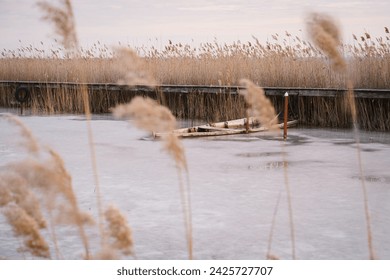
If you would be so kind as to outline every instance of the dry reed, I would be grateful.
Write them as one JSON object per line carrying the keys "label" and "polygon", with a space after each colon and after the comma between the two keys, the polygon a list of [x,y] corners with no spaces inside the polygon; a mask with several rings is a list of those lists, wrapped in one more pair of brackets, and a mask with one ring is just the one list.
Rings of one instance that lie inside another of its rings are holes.
{"label": "dry reed", "polygon": [[[241,78],[245,77],[265,87],[303,87],[320,88],[333,87],[338,88],[346,86],[343,77],[333,74],[323,53],[328,54],[311,43],[295,35],[284,39],[280,36],[275,36],[275,38],[266,42],[260,42],[256,39],[246,42],[237,41],[230,44],[222,44],[216,41],[203,43],[198,46],[191,46],[179,43],[174,43],[158,48],[152,47],[138,47],[135,51],[125,50],[134,46],[127,45],[125,49],[113,49],[99,42],[87,49],[80,48],[79,57],[71,59],[68,55],[65,60],[63,53],[67,51],[62,47],[55,49],[42,42],[42,46],[22,46],[14,50],[2,50],[0,54],[0,80],[60,81],[69,82],[80,81],[80,73],[84,74],[86,83],[115,83],[119,80],[125,80],[123,74],[129,71],[136,75],[131,69],[140,69],[144,76],[140,75],[141,78],[150,76],[162,84],[238,85]],[[319,34],[315,33],[322,45],[326,47],[332,42],[340,47],[328,48],[330,53],[337,58],[343,53],[349,58],[347,67],[356,88],[390,88],[389,74],[390,38],[387,32],[382,36],[361,42],[355,34],[354,43],[338,45],[340,35],[334,32],[325,36],[327,28],[320,25],[321,18],[316,20],[311,31],[320,30]],[[118,57],[127,59],[128,63],[121,62]],[[119,62],[124,67],[118,67]],[[137,64],[137,68],[130,65]],[[310,17],[310,22],[315,21]]]}
{"label": "dry reed", "polygon": [[108,223],[109,235],[114,241],[114,242],[111,246],[125,255],[134,255],[133,245],[132,232],[125,218],[118,208],[114,206],[109,206],[106,210],[104,214],[107,222]]}
{"label": "dry reed", "polygon": [[[360,137],[358,127],[357,109],[351,76],[346,66],[346,61],[339,52],[337,48],[340,44],[338,26],[334,20],[327,15],[321,14],[312,14],[311,19],[308,23],[307,26],[309,34],[316,45],[327,54],[334,64],[337,71],[347,76],[346,82],[347,90],[345,97],[346,108],[351,114],[357,150],[358,166],[363,196],[364,210],[365,214],[369,259],[375,259],[375,255],[373,247],[371,223],[370,213],[368,203],[368,195],[365,180],[362,159],[361,160]],[[365,38],[361,37],[363,42],[371,39],[371,35],[365,32]],[[367,44],[366,47],[370,49]]]}
{"label": "dry reed", "polygon": [[[89,242],[85,230],[85,225],[92,222],[92,218],[88,215],[80,210],[73,189],[70,175],[66,169],[63,161],[59,154],[48,147],[40,147],[32,134],[24,124],[14,116],[7,114],[3,117],[22,129],[21,136],[27,141],[35,141],[34,149],[28,149],[28,158],[4,165],[6,173],[0,173],[2,184],[0,184],[1,193],[5,194],[5,197],[12,197],[12,200],[8,201],[3,197],[1,206],[6,202],[6,207],[12,204],[23,210],[23,215],[28,217],[22,219],[31,225],[32,221],[35,223],[37,228],[46,226],[46,224],[40,211],[40,205],[44,205],[47,210],[49,218],[49,222],[52,233],[53,242],[58,256],[60,255],[57,245],[57,240],[54,229],[54,224],[59,222],[66,223],[76,226],[85,250],[85,257],[90,258]],[[14,222],[19,226],[20,221],[11,218],[10,222]],[[40,238],[37,234],[30,233],[32,237]],[[8,217],[13,217],[10,213]]]}
{"label": "dry reed", "polygon": [[[90,49],[79,48],[79,55],[72,58],[64,47],[52,50],[42,42],[41,47],[22,46],[15,50],[2,50],[0,62],[0,80],[18,80],[105,83],[116,83],[118,80],[133,86],[136,81],[154,86],[156,80],[164,84],[238,85],[241,78],[245,77],[264,87],[276,87],[345,88],[345,75],[332,71],[333,61],[338,62],[343,52],[348,59],[347,69],[349,77],[356,88],[390,88],[390,38],[385,28],[384,36],[375,38],[371,34],[353,35],[355,39],[350,45],[340,44],[340,34],[334,27],[329,17],[316,14],[310,17],[310,22],[314,23],[318,43],[327,48],[334,59],[328,64],[327,52],[308,41],[290,34],[286,39],[276,33],[271,39],[264,43],[255,38],[247,42],[236,41],[230,44],[222,44],[216,41],[203,43],[197,46],[172,42],[160,48],[150,47],[139,47],[134,51],[124,49],[114,50],[99,42],[95,43]],[[165,94],[161,97],[177,118],[202,119],[206,121],[219,121],[242,117],[244,113],[235,106],[236,97],[224,98],[220,95],[206,95],[195,92],[189,96]],[[299,118],[300,123],[332,127],[349,127],[350,123],[344,111],[333,108],[334,98],[297,98],[290,98],[295,116]],[[33,113],[54,113],[58,112],[75,113],[83,112],[83,100],[79,90],[61,87],[60,89],[32,89],[32,100],[28,103]],[[386,114],[390,104],[387,99],[372,101],[368,98],[362,98],[357,101],[357,106],[362,108],[358,116],[361,128],[371,130],[389,130],[390,124]],[[111,91],[109,87],[90,93],[90,111],[96,113],[108,112],[109,108],[128,101],[141,91],[130,92],[124,87],[119,91]],[[18,107],[13,94],[15,88],[0,87],[0,106]],[[160,98],[161,94],[157,91],[147,94],[153,98]],[[329,108],[336,114],[329,114]],[[312,105],[312,101],[321,108]]]}
{"label": "dry reed", "polygon": [[366,223],[367,239],[369,254],[369,259],[374,260],[375,258],[375,254],[373,246],[371,223],[371,218],[368,201],[368,195],[367,188],[365,182],[365,178],[363,166],[363,162],[361,157],[360,138],[357,119],[357,112],[352,82],[347,80],[348,90],[346,94],[346,98],[347,102],[346,103],[351,114],[353,123],[353,127],[357,149],[358,168],[359,170],[360,178],[362,189],[364,209]]}
{"label": "dry reed", "polygon": [[288,163],[286,159],[286,153],[284,152],[285,142],[282,145],[283,170],[284,179],[284,183],[287,196],[287,200],[289,219],[290,231],[291,249],[292,259],[295,260],[296,258],[296,252],[295,231],[295,226],[293,216],[292,198],[289,181],[288,172]]}
{"label": "dry reed", "polygon": [[251,81],[246,79],[241,79],[241,85],[247,89],[239,91],[241,95],[243,95],[248,106],[247,113],[248,111],[248,115],[253,115],[260,122],[262,126],[273,129],[276,127],[273,125],[277,124],[277,117],[275,109],[270,100],[266,97],[263,89],[257,86]]}
{"label": "dry reed", "polygon": [[94,144],[92,127],[91,122],[90,102],[86,86],[81,86],[80,89],[82,95],[84,108],[84,113],[87,121],[88,141],[90,153],[92,169],[93,171],[93,176],[95,187],[94,191],[96,192],[96,199],[98,214],[98,225],[100,233],[101,249],[106,247],[106,235],[104,234],[103,209],[103,205],[101,199],[101,194],[96,157],[95,145]]}
{"label": "dry reed", "polygon": [[[44,1],[38,2],[38,6],[46,13],[43,19],[53,23],[55,27],[55,32],[59,37],[68,58],[76,58],[80,56],[76,26],[72,6],[70,0],[60,0],[60,7],[56,7]],[[103,222],[103,215],[99,181],[98,174],[95,149],[91,124],[91,115],[89,103],[90,103],[88,93],[86,86],[81,85],[78,92],[81,93],[82,97],[84,111],[87,121],[88,138],[91,158],[92,169],[93,171],[98,212],[98,223],[101,241],[101,248],[105,247],[105,238]],[[78,79],[82,82],[86,82],[85,73],[81,72],[78,72]],[[85,242],[87,241],[85,233],[81,227],[80,229],[80,234]],[[75,216],[75,223],[80,225],[81,217]],[[72,206],[77,208],[77,204],[73,203]],[[90,258],[87,251],[86,258]],[[56,157],[57,160],[60,157]]]}
{"label": "dry reed", "polygon": [[346,64],[338,48],[341,43],[341,38],[339,30],[334,20],[330,16],[322,14],[316,13],[311,13],[309,19],[307,23],[307,28],[309,35],[312,39],[315,44],[331,59],[336,70],[342,72],[346,70]]}
{"label": "dry reed", "polygon": [[175,129],[176,125],[176,120],[168,108],[160,105],[155,101],[149,98],[135,97],[130,103],[124,104],[119,105],[113,109],[113,113],[114,117],[121,119],[132,119],[137,127],[151,132],[169,132]]}
{"label": "dry reed", "polygon": [[15,204],[12,204],[7,207],[4,213],[6,217],[9,224],[11,225],[16,236],[22,236],[24,239],[24,243],[25,249],[33,255],[39,257],[46,258],[50,258],[50,254],[49,247],[47,243],[42,236],[39,231],[39,227],[35,220],[22,208]]}
{"label": "dry reed", "polygon": [[58,35],[59,43],[63,45],[68,52],[73,55],[72,51],[78,52],[79,45],[77,36],[75,20],[72,7],[70,0],[59,0],[59,6],[53,5],[46,1],[39,1],[37,4],[38,6],[44,13],[43,19],[49,22],[54,24],[55,30],[55,34]]}
{"label": "dry reed", "polygon": [[135,51],[129,48],[117,48],[114,53],[115,61],[115,67],[119,74],[121,78],[117,81],[118,83],[130,86],[139,85],[146,85],[150,87],[154,87],[157,83],[148,69],[146,64],[144,60],[139,57]]}
{"label": "dry reed", "polygon": [[171,133],[176,127],[176,120],[169,109],[160,105],[155,101],[149,98],[135,97],[130,103],[119,105],[113,109],[113,115],[117,118],[131,119],[138,128],[146,130],[152,133],[159,132],[163,132],[162,140],[164,141],[164,147],[169,154],[173,157],[178,171],[180,193],[186,233],[188,256],[191,260],[193,256],[192,239],[192,227],[191,200],[189,182],[186,189],[183,183],[182,176],[183,171],[188,174],[187,164],[183,148],[180,141],[177,136]]}
{"label": "dry reed", "polygon": [[[44,18],[54,23],[56,32],[60,37],[62,45],[67,52],[69,58],[78,58],[82,50],[79,49],[76,28],[73,11],[70,0],[62,0],[62,7],[58,8],[51,5],[44,1],[37,3],[46,14]],[[82,96],[83,105],[87,123],[88,136],[95,187],[98,212],[98,219],[101,242],[100,252],[102,257],[108,258],[108,255],[114,256],[108,253],[106,241],[106,235],[104,231],[103,219],[103,215],[100,186],[97,167],[96,156],[91,123],[91,115],[89,95],[86,86],[81,85],[79,91]],[[132,78],[131,73],[136,73],[135,69],[140,66],[140,63],[136,56],[131,52],[121,49],[117,51],[119,55],[115,63],[122,66],[121,71],[123,71],[124,63],[128,63],[133,67],[137,67],[126,72],[126,82],[129,83]],[[114,236],[114,230],[125,229],[125,219],[116,208],[111,207],[106,213],[106,217],[111,229],[111,236]],[[128,253],[129,248],[124,247],[125,241],[123,233],[116,232],[117,236],[117,241],[124,253]],[[82,217],[77,210],[74,216],[75,224],[82,225]],[[79,225],[80,233],[83,239],[86,249],[88,244],[86,243],[87,239],[82,227]],[[81,82],[86,82],[85,73],[81,71],[79,77]],[[56,161],[62,163],[59,156],[52,151],[50,151]],[[73,209],[77,209],[77,203],[74,203],[75,199],[72,196],[70,200]],[[86,258],[90,258],[88,250],[86,250]],[[141,79],[138,79],[134,82],[139,83]],[[123,225],[120,229],[118,222]]]}
{"label": "dry reed", "polygon": [[11,171],[1,174],[0,191],[0,208],[10,204],[14,204],[17,205],[25,211],[30,217],[34,219],[37,224],[39,228],[46,228],[46,222],[41,211],[41,209],[38,198],[36,196],[32,191],[32,190],[26,187],[26,181],[22,178],[12,173],[12,170],[8,170]]}
{"label": "dry reed", "polygon": [[271,253],[272,249],[272,247],[274,232],[276,221],[277,213],[278,215],[279,206],[282,194],[282,188],[280,187],[275,205],[272,216],[270,231],[268,237],[267,245],[267,249],[265,258],[269,260],[279,259],[277,256]]}
{"label": "dry reed", "polygon": [[20,129],[20,131],[22,138],[20,139],[25,140],[19,145],[26,148],[29,153],[36,155],[40,150],[39,145],[33,134],[29,128],[25,126],[23,122],[17,117],[11,114],[10,114],[4,113],[6,114],[2,114],[2,117],[6,119],[8,122],[12,123]]}
{"label": "dry reed", "polygon": [[[51,258],[48,244],[43,238],[39,230],[46,228],[47,223],[41,211],[41,205],[46,208],[52,237],[57,257],[62,257],[58,244],[55,227],[56,224],[64,224],[73,225],[78,229],[78,233],[84,246],[86,259],[96,258],[116,258],[120,257],[114,250],[120,250],[123,255],[133,254],[132,248],[133,244],[131,236],[131,231],[123,215],[113,206],[107,209],[105,215],[110,231],[109,235],[115,240],[111,248],[103,243],[99,253],[95,255],[91,254],[88,237],[84,226],[94,224],[93,218],[88,214],[80,210],[74,193],[70,176],[60,155],[48,147],[41,147],[30,130],[15,116],[3,113],[2,117],[20,128],[23,143],[32,141],[34,145],[27,145],[29,158],[6,164],[3,168],[4,172],[0,172],[0,208],[4,209],[4,213],[16,236],[22,237],[24,241],[21,250],[25,252],[29,252],[34,256],[45,258]],[[102,239],[106,236],[106,232],[100,233],[105,235]]]}
{"label": "dry reed", "polygon": [[[241,90],[240,94],[244,96],[247,106],[247,116],[252,115],[259,120],[261,125],[270,129],[271,130],[277,130],[277,117],[275,109],[270,100],[266,97],[263,89],[255,85],[254,83],[247,79],[242,79],[241,83],[245,88],[245,90]],[[283,142],[282,147],[284,179],[284,183],[287,196],[290,230],[290,237],[292,245],[292,259],[296,259],[295,246],[295,233],[293,217],[293,212],[291,194],[288,177],[287,166],[288,166],[285,157]],[[273,259],[274,257],[271,253],[273,234],[281,196],[281,190],[280,190],[274,210],[268,241],[268,246],[266,256],[267,259]],[[247,123],[249,123],[248,119]]]}

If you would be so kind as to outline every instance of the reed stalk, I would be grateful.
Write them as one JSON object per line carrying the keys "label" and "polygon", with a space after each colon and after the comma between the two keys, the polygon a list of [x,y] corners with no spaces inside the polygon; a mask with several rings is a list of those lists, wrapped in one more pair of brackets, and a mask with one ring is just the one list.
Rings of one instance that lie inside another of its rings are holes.
{"label": "reed stalk", "polygon": [[[90,258],[89,241],[85,229],[85,224],[91,221],[90,217],[79,209],[78,203],[72,187],[71,177],[66,169],[63,161],[59,154],[48,147],[41,147],[31,132],[15,115],[4,114],[5,118],[20,128],[23,141],[27,143],[28,158],[17,162],[7,164],[5,167],[10,175],[0,173],[1,182],[4,182],[4,186],[0,186],[0,193],[4,192],[4,198],[0,200],[1,204],[5,204],[10,212],[7,212],[8,222],[14,226],[16,235],[29,236],[31,237],[25,241],[25,246],[31,249],[31,254],[43,257],[49,257],[51,255],[35,252],[35,244],[42,244],[43,240],[39,240],[35,243],[34,239],[40,239],[39,229],[47,226],[39,209],[41,204],[45,206],[49,214],[49,222],[51,230],[51,234],[55,248],[57,257],[61,255],[58,247],[56,233],[54,226],[54,219],[52,214],[56,211],[58,212],[57,220],[75,225],[77,229],[85,250],[85,257]],[[34,193],[38,194],[43,198],[42,202],[35,198]],[[21,227],[25,224],[32,229],[30,231]],[[7,197],[9,198],[13,197],[14,201],[6,201]],[[60,198],[64,200],[64,204],[57,202]],[[10,210],[15,210],[15,213],[19,213],[20,219],[14,213]],[[10,192],[14,194],[11,197]]]}
{"label": "reed stalk", "polygon": [[86,120],[88,137],[88,141],[92,168],[93,174],[94,186],[95,184],[94,192],[96,192],[96,202],[98,214],[98,224],[100,235],[100,243],[102,249],[106,246],[106,236],[104,231],[103,212],[103,207],[101,199],[101,193],[96,156],[93,133],[91,122],[91,115],[89,103],[88,91],[86,86],[81,86],[80,90],[83,98],[84,109]]}
{"label": "reed stalk", "polygon": [[189,260],[193,258],[192,224],[191,201],[189,183],[186,188],[183,183],[182,174],[184,172],[188,175],[188,168],[183,146],[177,136],[171,133],[176,127],[176,120],[168,108],[160,105],[155,101],[149,98],[135,97],[130,103],[119,105],[113,109],[113,116],[120,119],[129,119],[139,128],[148,131],[152,134],[156,132],[163,132],[162,140],[166,151],[173,157],[178,172],[179,182],[179,189],[181,200],[186,236],[188,256]]}
{"label": "reed stalk", "polygon": [[347,82],[348,86],[348,90],[346,95],[348,107],[352,117],[354,135],[356,146],[357,156],[357,160],[362,192],[366,225],[367,242],[369,254],[369,259],[374,260],[375,256],[373,245],[372,231],[370,209],[369,211],[368,195],[367,188],[365,182],[365,178],[362,157],[361,158],[360,136],[357,119],[357,110],[355,102],[355,99],[352,82],[350,80]]}
{"label": "reed stalk", "polygon": [[[371,224],[370,213],[368,203],[368,195],[365,180],[362,160],[361,156],[360,139],[359,129],[358,128],[357,109],[351,76],[346,66],[347,64],[340,52],[338,48],[341,42],[339,35],[339,30],[337,25],[332,17],[322,14],[312,14],[307,26],[309,31],[309,34],[317,46],[326,53],[333,63],[335,67],[335,70],[347,77],[345,82],[347,86],[346,101],[345,103],[351,115],[353,128],[357,150],[358,167],[363,195],[363,200],[366,224],[367,236],[367,242],[369,254],[369,259],[373,259],[375,258],[373,246]],[[366,38],[370,40],[370,35],[366,33]],[[365,40],[363,36],[362,38],[363,42]]]}

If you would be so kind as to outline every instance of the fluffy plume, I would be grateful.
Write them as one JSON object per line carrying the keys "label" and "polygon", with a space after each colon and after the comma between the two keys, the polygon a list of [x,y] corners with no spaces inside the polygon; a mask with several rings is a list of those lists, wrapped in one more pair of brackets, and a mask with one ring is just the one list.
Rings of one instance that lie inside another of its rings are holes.
{"label": "fluffy plume", "polygon": [[346,64],[338,48],[341,43],[341,38],[339,29],[334,19],[329,16],[323,14],[313,13],[309,15],[307,23],[307,27],[308,33],[310,37],[317,46],[320,49],[331,59],[336,70],[341,72],[346,70]]}
{"label": "fluffy plume", "polygon": [[124,105],[120,105],[113,109],[113,113],[116,118],[129,118],[133,120],[136,126],[152,133],[157,132],[166,132],[162,137],[164,143],[164,147],[173,158],[174,158],[178,172],[179,178],[181,198],[185,223],[187,238],[187,243],[189,255],[189,259],[192,259],[192,231],[190,194],[189,185],[185,188],[182,180],[181,173],[184,169],[188,175],[188,170],[183,147],[177,136],[172,133],[176,126],[176,120],[169,109],[160,105],[155,101],[149,98],[136,97],[128,104]]}
{"label": "fluffy plume", "polygon": [[[79,210],[77,200],[73,191],[71,177],[67,171],[60,155],[50,148],[41,148],[35,140],[32,134],[17,117],[7,115],[6,118],[21,128],[23,141],[29,141],[34,142],[33,148],[28,149],[32,157],[8,164],[3,167],[6,172],[0,173],[0,206],[5,207],[8,221],[14,223],[19,226],[20,221],[16,219],[10,211],[14,209],[23,214],[23,219],[35,227],[32,230],[43,228],[46,224],[40,211],[40,202],[37,197],[43,198],[43,203],[46,207],[51,218],[51,213],[55,211],[59,216],[59,220],[65,220],[75,225],[78,229],[86,251],[86,256],[89,257],[89,249],[88,240],[84,228],[84,224],[91,221],[88,215]],[[35,233],[29,233],[31,236],[36,237]],[[10,205],[15,205],[11,210]],[[18,231],[15,231],[19,236]]]}
{"label": "fluffy plume", "polygon": [[123,78],[117,82],[120,84],[131,86],[139,85],[143,85],[151,87],[155,87],[157,83],[156,82],[152,75],[147,69],[145,62],[136,54],[136,52],[128,48],[117,48],[115,51],[116,65],[118,70]]}
{"label": "fluffy plume", "polygon": [[98,260],[116,260],[120,259],[120,257],[117,252],[116,250],[109,246],[105,246],[98,252],[93,256],[93,259]]}
{"label": "fluffy plume", "polygon": [[261,125],[266,126],[264,127],[274,128],[274,126],[277,122],[277,117],[273,106],[270,100],[266,97],[263,89],[257,86],[251,81],[246,79],[240,80],[240,84],[246,88],[245,90],[241,90],[240,94],[244,96],[245,100],[248,105],[248,115],[252,115],[260,121]]}
{"label": "fluffy plume", "polygon": [[24,123],[17,117],[11,114],[6,113],[0,115],[3,117],[9,122],[17,126],[20,130],[21,136],[22,136],[22,140],[24,140],[21,144],[21,146],[26,147],[29,153],[31,153],[35,155],[39,152],[40,149],[38,143],[30,129],[24,125]]}
{"label": "fluffy plume", "polygon": [[18,206],[24,210],[30,217],[34,219],[39,228],[46,228],[46,222],[42,214],[41,209],[38,198],[36,196],[30,188],[28,188],[27,183],[24,179],[18,176],[12,172],[7,172],[8,170],[6,168],[6,173],[2,174],[0,173],[1,182],[0,183],[0,207],[5,207],[13,204]]}
{"label": "fluffy plume", "polygon": [[52,5],[47,1],[39,1],[37,4],[38,6],[44,13],[43,19],[50,22],[54,24],[55,29],[55,33],[59,38],[59,42],[63,45],[66,50],[70,51],[77,50],[79,46],[77,36],[75,20],[71,2],[70,0],[59,0],[59,6]]}
{"label": "fluffy plume", "polygon": [[172,131],[176,128],[176,120],[169,109],[160,105],[155,101],[149,98],[135,97],[129,104],[119,105],[113,109],[113,114],[116,118],[123,119],[132,119],[137,127],[148,131],[152,133],[157,132],[167,132],[162,138],[165,144],[165,148],[174,159],[178,167],[186,169],[187,167],[184,150],[177,136],[170,133]]}
{"label": "fluffy plume", "polygon": [[110,206],[105,212],[105,218],[108,223],[109,233],[110,237],[114,240],[113,247],[114,248],[120,251],[125,255],[129,255],[133,254],[133,245],[132,232],[125,218],[121,212],[114,206]]}
{"label": "fluffy plume", "polygon": [[168,108],[160,105],[155,101],[149,98],[138,97],[133,98],[131,102],[123,105],[119,105],[113,109],[113,113],[114,117],[121,119],[132,119],[137,127],[151,132],[169,132],[176,128],[176,120]]}
{"label": "fluffy plume", "polygon": [[16,205],[11,205],[6,208],[4,213],[6,217],[9,224],[11,225],[16,236],[21,236],[24,240],[24,246],[26,247],[21,249],[26,250],[32,254],[32,255],[44,258],[50,258],[49,246],[41,235],[39,231],[39,227],[35,220],[31,216],[27,214],[25,210]]}

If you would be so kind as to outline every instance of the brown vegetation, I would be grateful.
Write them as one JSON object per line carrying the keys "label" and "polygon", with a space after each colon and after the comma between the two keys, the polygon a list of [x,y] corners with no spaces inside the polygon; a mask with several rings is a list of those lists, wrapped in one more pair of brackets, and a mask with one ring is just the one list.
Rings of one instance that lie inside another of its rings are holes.
{"label": "brown vegetation", "polygon": [[[356,106],[355,97],[352,80],[346,68],[347,63],[338,50],[338,48],[341,43],[339,35],[339,29],[334,19],[327,15],[321,14],[312,14],[307,26],[311,37],[315,44],[328,55],[328,57],[332,60],[336,70],[345,75],[345,82],[348,89],[345,97],[345,101],[346,110],[350,113],[354,131],[357,148],[357,156],[360,178],[364,178],[364,173],[361,155],[360,142],[360,135],[358,129],[358,121],[357,116],[358,114]],[[375,259],[372,237],[371,218],[368,202],[368,194],[364,179],[362,179],[361,184],[363,196],[364,208],[366,223],[367,237],[367,241],[370,259]],[[367,39],[371,39],[369,34],[365,33]]]}
{"label": "brown vegetation", "polygon": [[[153,47],[141,47],[133,51],[122,48],[113,50],[98,42],[88,50],[80,48],[77,56],[71,58],[65,47],[48,51],[44,45],[37,48],[32,46],[22,47],[17,51],[3,50],[0,62],[0,80],[72,82],[142,84],[153,86],[160,84],[228,85],[237,86],[243,77],[262,87],[280,87],[345,88],[346,73],[356,88],[390,88],[390,38],[386,30],[383,37],[375,38],[368,34],[361,36],[352,35],[354,39],[351,44],[341,44],[340,35],[327,19],[314,14],[309,21],[315,23],[308,33],[316,36],[312,39],[318,46],[288,33],[285,39],[276,33],[269,42],[261,43],[255,38],[248,42],[235,42],[231,44],[221,44],[216,41],[194,46],[170,42],[160,49]],[[242,97],[220,94],[208,94],[195,92],[188,94],[162,94],[157,85],[154,92],[146,93],[142,91],[132,92],[125,90],[112,91],[107,88],[88,92],[91,113],[107,113],[109,109],[121,103],[128,103],[135,95],[145,95],[157,100],[161,104],[167,106],[177,118],[201,119],[205,121],[221,121],[245,116],[245,103]],[[351,127],[350,114],[345,111],[344,101],[334,97],[290,97],[290,118],[296,118],[303,124],[319,126],[340,127]],[[84,113],[83,97],[78,87],[60,87],[55,89],[32,88],[31,101],[25,106],[31,108],[32,113],[56,113],[60,112],[77,113]],[[356,99],[356,107],[359,112],[357,121],[361,128],[372,130],[390,130],[390,119],[386,116],[390,106],[388,99],[365,99]],[[0,106],[10,107],[18,106],[13,94],[16,88],[0,87]],[[281,101],[274,97],[270,97],[278,114],[282,110]],[[325,48],[333,43],[338,44],[336,48]],[[332,71],[344,67],[346,71]]]}
{"label": "brown vegetation", "polygon": [[[2,119],[6,120],[20,128],[23,144],[27,151],[27,158],[18,161],[5,164],[2,168],[0,174],[0,209],[13,229],[15,236],[23,238],[23,245],[20,250],[41,258],[51,258],[49,243],[44,238],[40,231],[48,227],[57,259],[61,258],[62,254],[57,241],[56,228],[62,224],[74,226],[77,230],[85,251],[83,258],[87,259],[96,258],[108,258],[109,251],[118,258],[122,255],[133,255],[131,231],[123,215],[113,206],[106,209],[105,216],[109,232],[99,231],[102,240],[109,236],[115,241],[111,244],[103,243],[98,252],[92,252],[87,233],[85,227],[94,225],[94,219],[88,214],[80,209],[76,196],[73,190],[72,179],[66,168],[61,156],[49,147],[40,145],[31,132],[17,117],[9,114],[2,114]],[[41,211],[42,207],[46,212]]]}
{"label": "brown vegetation", "polygon": [[162,132],[162,138],[165,150],[171,155],[175,162],[177,168],[179,181],[179,188],[181,200],[187,242],[188,256],[189,259],[193,259],[192,223],[191,202],[191,196],[189,182],[187,179],[187,185],[184,184],[182,174],[186,173],[188,178],[188,168],[183,146],[176,134],[171,133],[176,127],[176,120],[169,109],[160,105],[155,101],[149,98],[135,97],[130,103],[119,105],[113,109],[113,115],[117,118],[131,120],[138,128],[143,129],[151,133]]}
{"label": "brown vegetation", "polygon": [[[274,35],[272,40],[261,44],[255,37],[253,41],[243,42],[238,41],[231,44],[221,44],[216,41],[202,44],[196,47],[172,42],[160,49],[153,47],[141,47],[136,49],[137,53],[143,59],[137,60],[137,64],[141,64],[141,77],[150,73],[159,84],[238,85],[240,79],[246,78],[263,87],[311,87],[316,88],[333,87],[337,88],[344,87],[343,77],[332,71],[332,65],[323,53],[327,55],[333,49],[321,50],[301,38],[291,35],[284,39],[278,35]],[[115,52],[102,43],[97,43],[88,50],[79,48],[79,58],[64,59],[64,49],[47,50],[45,46],[38,48],[32,46],[22,47],[17,50],[3,50],[0,61],[0,80],[15,80],[80,82],[80,76],[82,72],[86,82],[95,83],[115,83],[123,78],[123,71],[118,67]],[[374,38],[358,37],[350,44],[340,46],[337,53],[348,58],[348,68],[353,84],[358,88],[390,88],[390,38],[386,32],[384,37]],[[316,38],[326,44],[327,40],[339,40],[339,34],[336,38],[324,37],[324,31],[315,25]],[[118,52],[128,56],[129,52]]]}

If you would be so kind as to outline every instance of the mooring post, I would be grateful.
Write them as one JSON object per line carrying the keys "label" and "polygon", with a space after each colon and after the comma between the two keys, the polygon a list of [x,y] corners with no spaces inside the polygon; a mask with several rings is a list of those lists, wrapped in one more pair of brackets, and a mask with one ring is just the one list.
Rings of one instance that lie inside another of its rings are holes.
{"label": "mooring post", "polygon": [[284,95],[284,130],[283,137],[285,141],[287,138],[287,129],[288,113],[288,93],[287,91]]}

